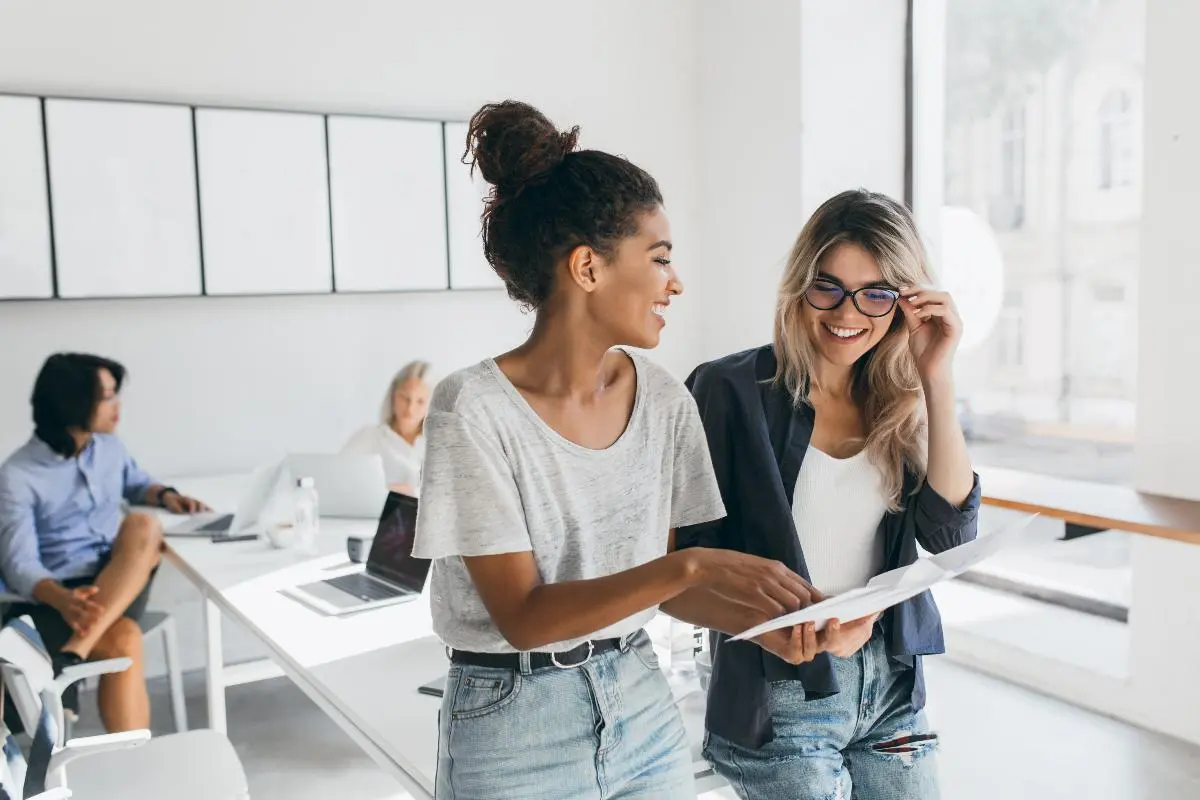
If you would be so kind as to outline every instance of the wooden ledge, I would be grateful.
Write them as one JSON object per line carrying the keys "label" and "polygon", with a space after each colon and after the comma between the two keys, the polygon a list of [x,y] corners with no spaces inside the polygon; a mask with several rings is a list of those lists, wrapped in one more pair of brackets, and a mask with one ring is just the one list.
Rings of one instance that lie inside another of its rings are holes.
{"label": "wooden ledge", "polygon": [[1092,483],[1002,468],[977,467],[985,505],[1044,515],[1082,526],[1120,530],[1200,545],[1200,502],[1167,497],[1138,491],[1129,487]]}

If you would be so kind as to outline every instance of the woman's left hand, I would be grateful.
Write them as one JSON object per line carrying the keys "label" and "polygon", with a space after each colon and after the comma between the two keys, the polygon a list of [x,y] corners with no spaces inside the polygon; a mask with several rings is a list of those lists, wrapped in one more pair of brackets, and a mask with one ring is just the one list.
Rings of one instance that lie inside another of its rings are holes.
{"label": "woman's left hand", "polygon": [[927,384],[936,379],[949,377],[955,352],[962,335],[962,322],[952,298],[947,292],[911,287],[900,287],[901,297],[899,303],[909,331],[909,345],[922,381]]}

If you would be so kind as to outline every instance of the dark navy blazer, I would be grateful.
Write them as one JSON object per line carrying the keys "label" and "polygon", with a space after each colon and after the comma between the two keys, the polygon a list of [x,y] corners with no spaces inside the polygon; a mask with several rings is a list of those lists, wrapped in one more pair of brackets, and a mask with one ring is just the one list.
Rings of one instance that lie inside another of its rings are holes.
{"label": "dark navy blazer", "polygon": [[[780,561],[805,578],[810,578],[794,524],[792,501],[799,471],[813,432],[815,413],[807,404],[796,405],[785,388],[774,380],[777,364],[773,347],[768,345],[700,365],[685,382],[698,403],[727,515],[723,520],[678,530],[677,547],[704,546],[731,549]],[[742,746],[757,748],[774,739],[769,706],[769,682],[783,680],[799,680],[811,700],[839,692],[829,654],[822,653],[809,663],[793,666],[748,641],[730,642],[725,634],[712,633],[713,668],[706,717],[707,730]],[[884,549],[884,571],[907,565],[918,559],[917,544],[933,554],[976,538],[980,492],[978,476],[966,501],[958,509],[906,470],[901,511],[885,513],[877,533]],[[887,610],[880,621],[891,657],[913,668],[913,707],[923,709],[926,695],[920,656],[945,652],[940,616],[932,596],[927,592]]]}

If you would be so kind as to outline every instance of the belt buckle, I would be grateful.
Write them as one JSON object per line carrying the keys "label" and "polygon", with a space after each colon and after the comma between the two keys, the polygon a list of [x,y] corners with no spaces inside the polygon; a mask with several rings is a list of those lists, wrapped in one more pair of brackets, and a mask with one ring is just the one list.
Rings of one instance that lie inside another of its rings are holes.
{"label": "belt buckle", "polygon": [[592,641],[588,640],[586,643],[588,647],[588,652],[584,659],[579,662],[572,664],[562,664],[558,662],[558,653],[551,653],[551,663],[556,667],[560,669],[568,669],[577,668],[584,665],[590,661],[594,652],[594,646]]}

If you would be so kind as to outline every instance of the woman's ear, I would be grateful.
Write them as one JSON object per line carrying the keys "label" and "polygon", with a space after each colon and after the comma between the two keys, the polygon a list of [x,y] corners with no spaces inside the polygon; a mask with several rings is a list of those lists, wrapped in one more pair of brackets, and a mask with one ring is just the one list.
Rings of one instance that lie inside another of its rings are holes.
{"label": "woman's ear", "polygon": [[587,292],[591,292],[597,289],[599,260],[598,255],[593,249],[586,245],[579,245],[573,249],[567,258],[567,271],[571,281]]}

